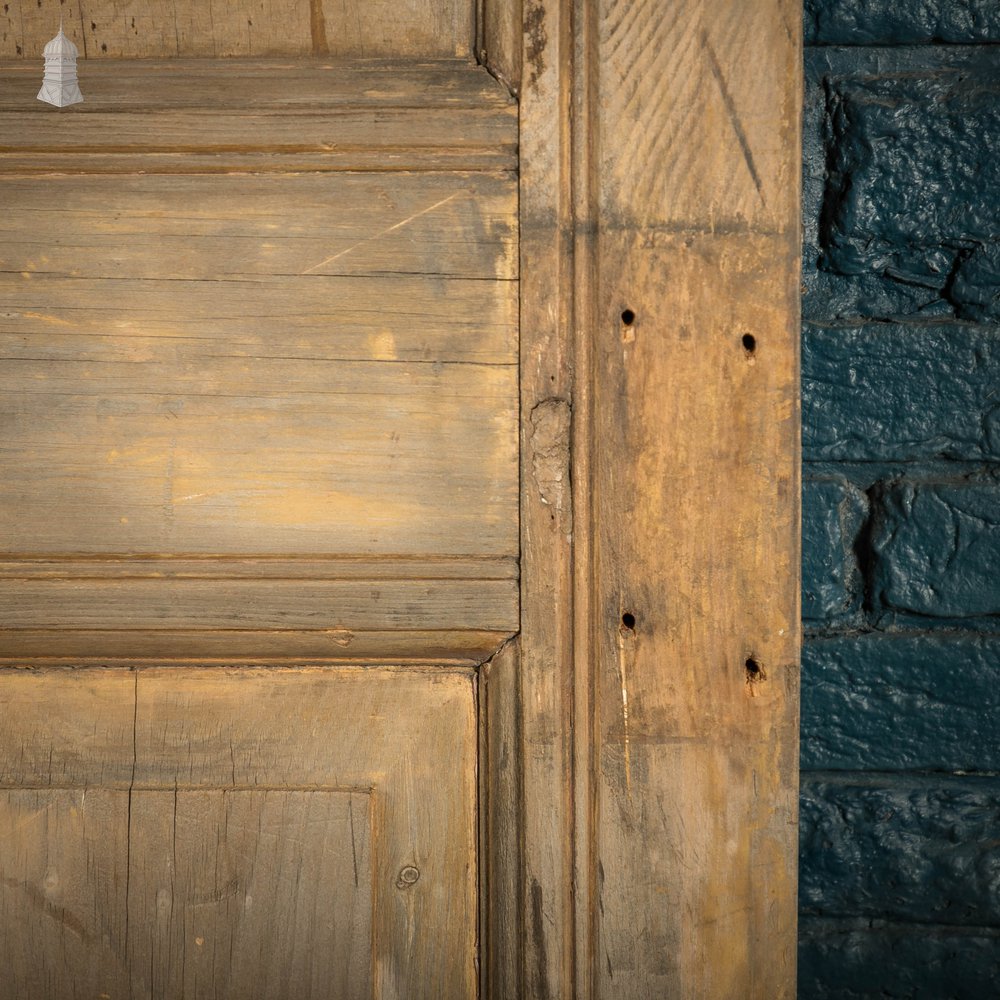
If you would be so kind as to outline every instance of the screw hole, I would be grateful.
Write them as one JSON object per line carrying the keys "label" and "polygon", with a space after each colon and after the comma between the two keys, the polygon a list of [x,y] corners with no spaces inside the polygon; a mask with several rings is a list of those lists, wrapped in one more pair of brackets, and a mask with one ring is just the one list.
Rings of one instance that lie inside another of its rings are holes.
{"label": "screw hole", "polygon": [[633,310],[626,308],[621,312],[621,321],[626,326],[630,326],[635,322],[636,316]]}
{"label": "screw hole", "polygon": [[756,339],[751,333],[744,333],[741,338],[743,347],[747,354],[752,354],[755,352],[757,345]]}
{"label": "screw hole", "polygon": [[629,612],[624,612],[621,619],[623,628],[629,631],[633,631],[635,627],[636,621],[635,616]]}

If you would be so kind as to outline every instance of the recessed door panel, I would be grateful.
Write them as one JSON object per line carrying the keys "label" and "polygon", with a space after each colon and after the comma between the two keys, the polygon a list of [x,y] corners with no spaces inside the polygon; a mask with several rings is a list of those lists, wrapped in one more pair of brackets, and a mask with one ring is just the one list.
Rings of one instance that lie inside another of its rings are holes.
{"label": "recessed door panel", "polygon": [[195,670],[150,668],[140,670],[6,671],[0,677],[4,771],[0,806],[0,995],[11,998],[93,996],[245,1000],[466,997],[475,995],[476,899],[476,717],[473,674],[467,671],[376,668]]}
{"label": "recessed door panel", "polygon": [[0,224],[0,408],[4,476],[0,478],[0,657],[289,657],[483,660],[517,627],[518,488],[518,247],[515,103],[487,71],[463,61],[185,61],[88,63],[86,101],[63,116],[36,101],[37,84],[23,67],[5,68],[0,89],[0,129],[9,141],[0,154],[6,210]]}

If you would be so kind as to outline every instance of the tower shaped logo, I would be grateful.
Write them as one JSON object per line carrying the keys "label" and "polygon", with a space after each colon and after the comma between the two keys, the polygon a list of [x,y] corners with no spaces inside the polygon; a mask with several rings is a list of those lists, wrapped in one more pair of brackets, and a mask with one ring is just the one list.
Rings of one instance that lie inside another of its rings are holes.
{"label": "tower shaped logo", "polygon": [[77,69],[78,48],[64,33],[61,24],[59,32],[43,49],[45,65],[43,83],[38,95],[38,99],[58,107],[62,107],[82,102],[83,98],[78,84]]}

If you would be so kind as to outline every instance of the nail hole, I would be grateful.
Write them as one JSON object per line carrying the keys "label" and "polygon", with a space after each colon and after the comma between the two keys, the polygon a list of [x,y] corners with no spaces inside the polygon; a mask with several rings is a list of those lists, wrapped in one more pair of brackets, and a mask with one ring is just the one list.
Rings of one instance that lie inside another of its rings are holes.
{"label": "nail hole", "polygon": [[763,669],[759,661],[752,657],[748,657],[745,662],[746,673],[748,681],[756,681],[764,678]]}
{"label": "nail hole", "polygon": [[626,308],[621,312],[621,321],[626,326],[631,326],[634,322],[636,318],[636,315],[633,310]]}
{"label": "nail hole", "polygon": [[623,628],[630,631],[634,630],[636,622],[635,616],[629,612],[624,612],[621,619]]}
{"label": "nail hole", "polygon": [[744,333],[742,336],[742,344],[745,350],[748,354],[752,354],[755,352],[757,344],[756,339],[751,333]]}

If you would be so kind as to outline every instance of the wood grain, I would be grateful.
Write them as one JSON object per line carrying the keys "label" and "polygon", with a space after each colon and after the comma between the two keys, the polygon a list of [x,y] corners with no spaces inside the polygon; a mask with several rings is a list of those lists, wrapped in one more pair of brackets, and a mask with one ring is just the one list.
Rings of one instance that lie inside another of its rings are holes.
{"label": "wood grain", "polygon": [[[343,998],[371,997],[371,864],[368,792],[299,791],[97,790],[28,790],[0,792],[0,818],[13,848],[3,855],[0,896],[2,926],[20,928],[2,937],[0,983],[7,997],[93,995],[220,997],[249,1000],[295,996]],[[318,923],[313,915],[333,906],[333,918]]]}
{"label": "wood grain", "polygon": [[597,861],[596,994],[602,996],[793,997],[795,974],[798,595],[798,414],[797,410],[799,9],[778,0],[732,5],[716,2],[682,3],[670,19],[648,6],[604,0],[593,8],[593,116],[587,157],[597,173],[594,315],[590,416],[594,613],[588,636],[594,652],[597,732],[595,829]]}
{"label": "wood grain", "polygon": [[128,957],[132,970],[132,994],[154,998],[211,997],[253,1000],[279,1000],[291,996],[336,1000],[363,1000],[372,996],[372,889],[370,794],[364,791],[263,790],[144,790],[131,793]]}
{"label": "wood grain", "polygon": [[797,301],[800,11],[785,0],[755,0],[736,9],[720,0],[693,0],[670,7],[620,0],[525,2],[521,101],[522,321],[522,632],[520,636],[523,866],[520,873],[521,953],[512,958],[522,997],[622,1000],[654,996],[775,998],[794,996],[798,601]]}
{"label": "wood grain", "polygon": [[516,94],[520,89],[523,39],[523,12],[521,0],[483,0],[479,20],[479,61],[486,66]]}
{"label": "wood grain", "polygon": [[[9,174],[11,207],[0,227],[0,295],[8,322],[0,339],[5,462],[0,528],[8,556],[0,656],[189,658],[201,649],[209,658],[280,656],[378,658],[482,660],[517,627],[516,584],[494,580],[493,563],[517,556],[517,190],[513,174],[472,170],[323,173],[159,173],[149,150],[184,148],[170,121],[216,150],[227,147],[226,128],[249,155],[270,156],[273,127],[298,139],[327,114],[355,115],[364,156],[413,143],[451,158],[482,122],[493,122],[481,136],[491,147],[497,125],[515,149],[516,117],[509,96],[484,72],[454,63],[416,64],[396,74],[397,63],[359,63],[356,79],[342,64],[241,64],[231,80],[215,62],[193,68],[195,84],[173,64],[152,63],[156,129],[133,130],[150,109],[141,103],[80,115],[77,133],[8,99],[18,143],[52,173]],[[129,156],[146,172],[112,177],[88,172],[87,152],[68,174],[57,170],[80,141],[97,156]],[[126,98],[138,71],[128,62],[99,67],[109,93]],[[368,569],[341,577],[326,557],[368,558]],[[257,118],[233,107],[242,87]],[[154,570],[129,560],[165,556]],[[216,558],[209,571],[192,571],[205,556]],[[299,634],[282,650],[277,634]],[[290,579],[274,568],[286,557]]]}
{"label": "wood grain", "polygon": [[131,983],[124,946],[126,914],[128,799],[128,790],[79,789],[0,789],[0,834],[3,838],[0,871],[0,991],[12,1000],[46,996],[60,1000],[74,996],[129,996]]}
{"label": "wood grain", "polygon": [[519,715],[513,740],[519,748],[519,808],[516,825],[521,843],[505,848],[520,861],[514,876],[518,885],[516,921],[520,937],[494,959],[503,964],[495,974],[500,982],[514,978],[517,985],[508,994],[537,999],[578,996],[573,958],[587,909],[574,901],[585,898],[587,866],[578,866],[577,849],[583,845],[574,811],[575,785],[573,740],[589,738],[583,720],[575,718],[573,649],[574,601],[573,558],[581,536],[574,534],[574,484],[579,471],[571,466],[571,427],[575,418],[574,323],[574,208],[572,199],[570,111],[572,52],[571,18],[567,5],[524,2],[521,41],[521,177],[521,495],[522,610],[517,667]]}
{"label": "wood grain", "polygon": [[479,670],[480,715],[480,861],[482,873],[480,917],[481,966],[480,996],[484,998],[514,997],[521,994],[520,962],[523,949],[524,922],[521,901],[521,886],[525,848],[521,835],[523,792],[520,725],[523,710],[520,699],[519,643],[515,640],[504,644]]}
{"label": "wood grain", "polygon": [[[516,551],[515,372],[514,366],[370,364],[268,362],[260,358],[241,363],[206,356],[199,371],[195,361],[172,363],[169,338],[149,363],[33,362],[6,365],[6,453],[13,472],[3,482],[3,535],[14,552],[384,553],[513,555]],[[164,395],[171,370],[183,372]]]}
{"label": "wood grain", "polygon": [[[599,662],[601,929],[605,955],[602,995],[639,996],[680,983],[694,996],[794,996],[797,635],[796,307],[795,262],[797,234],[783,237],[683,237],[651,250],[609,239],[602,246],[610,259],[629,262],[603,289],[606,320],[594,396],[598,439],[644,441],[641,458],[626,470],[610,447],[599,456],[595,497],[601,514],[597,548],[605,554],[599,587],[602,627],[595,636]],[[638,302],[637,319],[624,336],[616,314]],[[634,913],[651,913],[647,934],[636,939]],[[672,900],[686,920],[670,920],[662,900]],[[749,357],[741,340],[747,330],[757,339],[756,351]],[[768,268],[775,268],[767,296],[760,293]],[[671,552],[669,564],[653,554]]]}
{"label": "wood grain", "polygon": [[508,91],[480,67],[457,61],[414,62],[350,60],[327,63],[310,59],[288,62],[262,61],[190,60],[170,62],[110,61],[88,66],[81,77],[86,99],[75,114],[53,116],[54,109],[36,101],[38,74],[33,68],[13,63],[0,70],[0,172],[165,172],[403,170],[515,170],[518,111]]}
{"label": "wood grain", "polygon": [[474,667],[484,662],[509,638],[510,630],[490,631],[453,625],[443,630],[388,630],[335,627],[312,629],[195,629],[187,628],[66,630],[49,628],[8,630],[0,634],[0,663],[44,665],[175,663],[227,666],[239,663],[274,666],[310,662],[322,664],[364,663],[375,664],[394,663],[421,666],[444,664]]}
{"label": "wood grain", "polygon": [[518,565],[514,558],[310,558],[117,556],[27,557],[0,561],[0,604],[5,618],[0,633],[0,660],[99,658],[103,663],[132,657],[229,663],[239,659],[276,663],[307,659],[347,662],[378,661],[421,663],[448,661],[476,665],[486,658],[518,628]]}
{"label": "wood grain", "polygon": [[37,581],[9,580],[0,585],[0,598],[5,630],[36,629],[68,630],[85,629],[151,630],[161,628],[295,630],[323,629],[349,631],[352,625],[360,631],[459,631],[470,626],[502,634],[516,626],[514,581],[479,581],[474,578],[445,581],[397,580],[228,580],[224,578],[169,580],[153,576],[110,581],[88,578]]}
{"label": "wood grain", "polygon": [[61,16],[66,34],[77,44],[82,58],[93,59],[256,56],[272,54],[336,56],[468,56],[472,45],[474,5],[470,0],[408,0],[402,3],[385,0],[368,0],[360,6],[335,0],[259,0],[253,3],[218,0],[190,3],[179,0],[71,0],[57,4],[52,0],[9,0],[0,16],[0,58],[40,59],[43,45],[57,32]]}
{"label": "wood grain", "polygon": [[482,68],[465,60],[410,58],[352,58],[324,59],[302,58],[237,60],[200,58],[194,59],[147,60],[117,59],[86,64],[83,71],[95,96],[66,115],[32,104],[31,81],[38,79],[38,68],[14,62],[5,64],[2,71],[8,84],[0,94],[0,108],[7,112],[56,114],[61,121],[88,114],[95,104],[107,103],[107,110],[126,109],[132,111],[175,110],[258,111],[361,108],[448,109],[459,112],[475,109],[505,110],[505,117],[516,119],[516,105],[508,90]]}
{"label": "wood grain", "polygon": [[[83,984],[99,993],[130,989],[135,995],[249,998],[300,996],[474,997],[476,897],[476,709],[470,671],[394,669],[183,670],[177,669],[0,671],[2,784],[0,827],[9,834],[0,862],[1,980],[5,996],[43,995],[61,1000]],[[25,913],[39,924],[38,935],[23,934]]]}
{"label": "wood grain", "polygon": [[[8,207],[0,221],[0,270],[83,279],[223,281],[272,276],[297,277],[438,275],[443,278],[508,279],[517,278],[517,228],[514,181],[502,174],[419,174],[395,173],[279,176],[251,174],[219,178],[149,174],[117,178],[112,195],[106,178],[83,175],[39,179],[9,176],[4,181]],[[516,334],[507,315],[507,343],[486,340],[494,330],[454,305],[447,314],[443,302],[423,333],[466,341],[459,356],[457,345],[442,346],[441,358],[475,357],[485,361],[516,362]],[[372,306],[360,285],[344,296],[361,316],[370,315]],[[304,294],[311,282],[303,282],[295,294]],[[341,337],[347,322],[337,325]]]}

